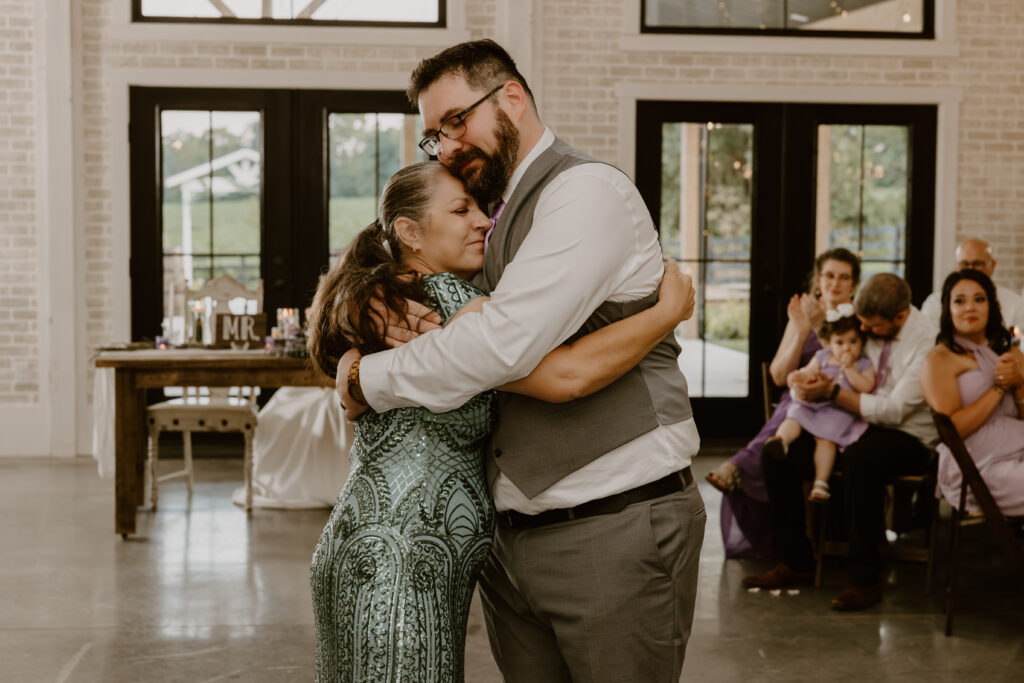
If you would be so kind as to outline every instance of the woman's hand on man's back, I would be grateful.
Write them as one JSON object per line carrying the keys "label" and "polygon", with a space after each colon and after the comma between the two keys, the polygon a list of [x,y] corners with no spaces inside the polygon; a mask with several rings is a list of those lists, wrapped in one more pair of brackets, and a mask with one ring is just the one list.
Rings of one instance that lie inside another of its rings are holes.
{"label": "woman's hand on man's back", "polygon": [[665,266],[658,297],[658,304],[665,308],[666,314],[677,324],[692,317],[695,307],[695,293],[691,277],[681,272],[675,259],[670,257],[664,257]]}

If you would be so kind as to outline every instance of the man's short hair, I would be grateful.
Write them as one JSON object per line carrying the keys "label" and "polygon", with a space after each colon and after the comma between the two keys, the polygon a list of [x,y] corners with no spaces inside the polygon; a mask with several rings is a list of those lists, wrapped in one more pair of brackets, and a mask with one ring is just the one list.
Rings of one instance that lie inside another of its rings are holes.
{"label": "man's short hair", "polygon": [[878,273],[867,279],[859,289],[855,299],[854,306],[857,315],[864,318],[879,316],[890,321],[894,320],[899,313],[908,309],[911,303],[911,290],[908,284],[903,278],[891,273]]}
{"label": "man's short hair", "polygon": [[406,94],[413,106],[418,106],[418,100],[421,93],[443,77],[454,74],[463,77],[472,89],[480,91],[490,90],[508,81],[516,81],[521,85],[535,108],[534,96],[525,79],[517,69],[514,61],[505,49],[493,40],[485,39],[460,43],[448,48],[432,57],[422,60],[412,72]]}

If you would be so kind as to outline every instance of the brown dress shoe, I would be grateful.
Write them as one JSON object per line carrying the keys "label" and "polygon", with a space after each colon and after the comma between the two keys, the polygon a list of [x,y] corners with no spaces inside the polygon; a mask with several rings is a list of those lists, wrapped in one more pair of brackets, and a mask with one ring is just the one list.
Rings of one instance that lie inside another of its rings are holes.
{"label": "brown dress shoe", "polygon": [[787,449],[781,437],[774,436],[765,441],[762,447],[762,454],[777,460],[784,460],[787,456]]}
{"label": "brown dress shoe", "polygon": [[802,585],[811,585],[813,581],[813,573],[809,571],[805,572],[793,571],[786,563],[779,563],[772,569],[765,573],[749,575],[743,578],[742,582],[744,586],[771,589]]}
{"label": "brown dress shoe", "polygon": [[850,584],[838,595],[832,601],[832,608],[841,611],[857,611],[865,609],[881,601],[882,590],[879,584],[868,586]]}

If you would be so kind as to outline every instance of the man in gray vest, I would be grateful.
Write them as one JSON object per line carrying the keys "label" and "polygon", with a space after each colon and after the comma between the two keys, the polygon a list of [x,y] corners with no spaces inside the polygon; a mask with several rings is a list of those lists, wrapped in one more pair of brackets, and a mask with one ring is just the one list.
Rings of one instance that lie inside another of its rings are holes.
{"label": "man in gray vest", "polygon": [[[671,334],[634,369],[596,395],[557,405],[509,394],[499,394],[499,424],[487,449],[489,479],[499,519],[494,546],[479,583],[493,652],[505,680],[511,683],[602,681],[675,683],[679,677],[692,619],[706,513],[689,468],[700,444]],[[555,346],[654,304],[663,269],[661,250],[649,212],[634,185],[616,168],[589,158],[557,139],[539,118],[530,89],[505,50],[490,40],[459,44],[421,63],[411,76],[410,99],[418,103],[426,133],[419,146],[439,159],[496,216],[479,285],[492,294],[481,315],[461,317],[443,330],[418,337],[402,347],[362,358],[352,371],[352,353],[339,364],[339,389],[347,406],[360,391],[376,411],[417,404],[436,411],[451,410],[479,392],[524,376]]]}

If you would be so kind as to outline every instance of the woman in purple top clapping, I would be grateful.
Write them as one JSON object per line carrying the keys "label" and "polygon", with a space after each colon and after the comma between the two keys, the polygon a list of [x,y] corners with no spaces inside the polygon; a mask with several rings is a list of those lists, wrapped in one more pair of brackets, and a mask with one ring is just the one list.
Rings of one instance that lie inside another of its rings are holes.
{"label": "woman in purple top clapping", "polygon": [[[786,415],[791,399],[786,391],[768,422],[747,446],[706,476],[712,485],[724,493],[720,518],[726,557],[766,557],[770,554],[771,540],[767,490],[765,486],[761,462],[762,449],[766,440],[773,436]],[[792,296],[787,309],[789,319],[778,349],[770,367],[771,380],[779,387],[785,387],[788,374],[807,364],[822,346],[814,332],[824,320],[826,311],[836,309],[840,304],[851,303],[860,275],[860,260],[851,252],[841,247],[821,253],[816,259],[809,293]]]}

